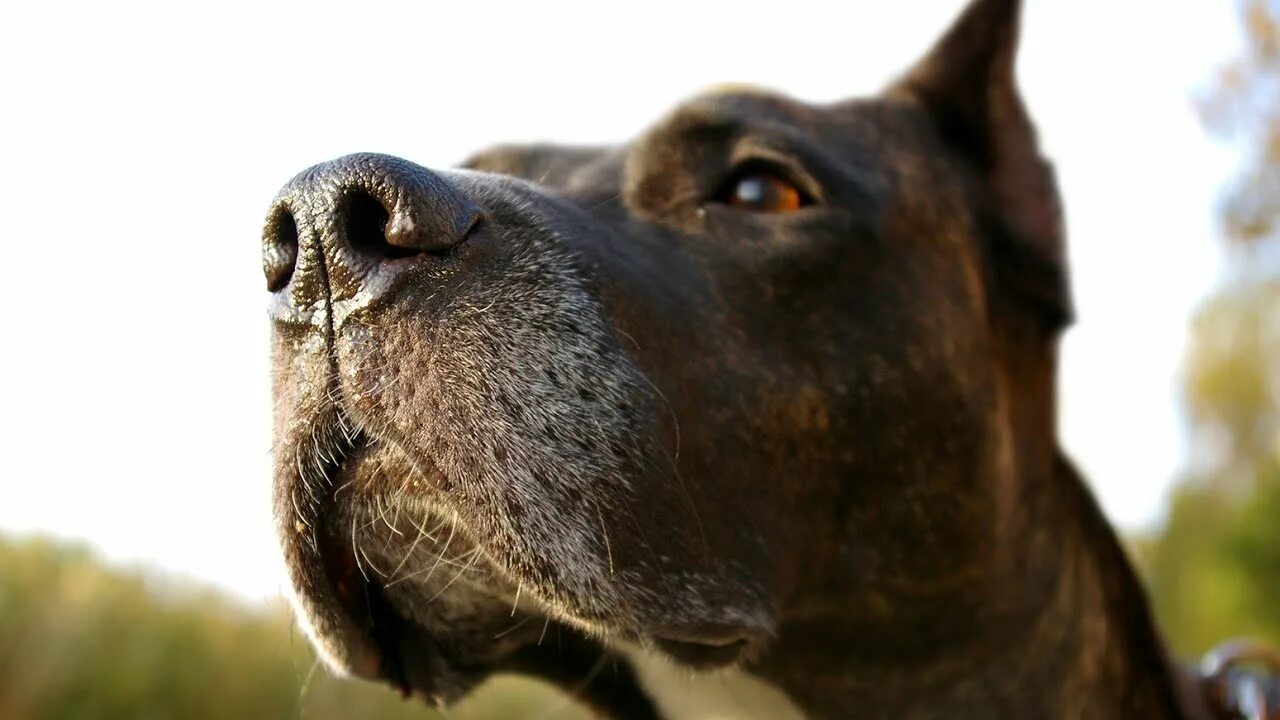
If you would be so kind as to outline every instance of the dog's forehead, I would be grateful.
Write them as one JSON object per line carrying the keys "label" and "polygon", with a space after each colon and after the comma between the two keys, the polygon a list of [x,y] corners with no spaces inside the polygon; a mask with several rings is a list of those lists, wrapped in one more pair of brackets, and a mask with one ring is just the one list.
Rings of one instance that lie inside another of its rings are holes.
{"label": "dog's forehead", "polygon": [[893,93],[856,97],[832,103],[809,102],[767,89],[736,85],[716,87],[694,96],[675,106],[630,143],[630,150],[644,154],[661,153],[663,146],[683,146],[726,137],[762,135],[795,138],[827,155],[840,155],[851,149],[865,151],[869,145],[909,145],[915,151],[925,129],[924,115],[912,97]]}
{"label": "dog's forehead", "polygon": [[909,193],[921,200],[951,192],[934,186],[930,176],[944,170],[948,160],[924,111],[910,95],[894,94],[855,98],[833,103],[811,103],[768,90],[735,88],[706,92],[679,104],[623,148],[619,181],[628,208],[643,215],[664,216],[671,210],[687,206],[690,198],[704,197],[744,163],[758,162],[787,167],[791,172],[805,174],[824,187],[829,198],[858,197],[861,211],[868,211],[867,198]]}
{"label": "dog's forehead", "polygon": [[779,124],[804,126],[821,119],[825,109],[772,90],[750,86],[733,85],[710,88],[676,105],[652,129],[661,132],[678,132],[694,128],[717,126],[750,128],[754,126]]}

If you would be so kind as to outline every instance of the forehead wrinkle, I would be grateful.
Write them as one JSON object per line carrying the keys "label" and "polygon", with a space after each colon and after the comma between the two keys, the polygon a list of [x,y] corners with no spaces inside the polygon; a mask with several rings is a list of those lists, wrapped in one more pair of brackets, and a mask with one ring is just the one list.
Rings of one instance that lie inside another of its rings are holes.
{"label": "forehead wrinkle", "polygon": [[[708,151],[728,151],[736,140],[767,127],[772,132],[781,132],[802,121],[797,113],[783,111],[786,106],[800,104],[782,97],[734,94],[709,97],[696,97],[680,105],[656,123],[632,144],[625,160],[625,187],[632,188],[663,172],[686,163],[691,150]],[[767,101],[764,105],[758,104],[762,99]]]}
{"label": "forehead wrinkle", "polygon": [[764,121],[779,122],[783,124],[801,124],[811,121],[819,108],[774,91],[755,88],[713,89],[690,98],[679,104],[651,127],[635,145],[642,145],[646,140],[662,138],[671,133],[677,133],[722,131],[731,133]]}
{"label": "forehead wrinkle", "polygon": [[730,144],[760,136],[766,146],[778,145],[767,140],[781,141],[783,146],[776,149],[786,152],[793,143],[799,150],[809,149],[812,155],[844,159],[849,142],[864,146],[881,136],[878,127],[887,120],[884,97],[858,98],[835,103],[815,105],[764,90],[743,92],[737,91],[698,95],[679,105],[633,143],[628,152],[628,177],[640,159],[650,160],[643,165],[652,166],[655,156],[663,162],[677,159],[690,145],[700,145],[714,139]]}

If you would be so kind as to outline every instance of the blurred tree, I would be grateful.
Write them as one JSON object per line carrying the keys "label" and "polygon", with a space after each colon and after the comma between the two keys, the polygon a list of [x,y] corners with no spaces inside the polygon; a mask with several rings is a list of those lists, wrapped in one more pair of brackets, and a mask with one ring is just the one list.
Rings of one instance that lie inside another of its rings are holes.
{"label": "blurred tree", "polygon": [[[253,718],[331,720],[355,718],[431,720],[440,717],[416,701],[402,701],[398,694],[380,685],[336,678],[319,666],[307,640],[295,631],[286,607],[248,608],[188,583],[108,567],[85,549],[38,539],[15,543],[0,536],[0,720],[200,720]],[[565,695],[531,681],[508,678],[492,682],[448,715],[459,720],[540,717],[551,719],[585,717]]]}
{"label": "blurred tree", "polygon": [[1139,557],[1144,560],[1157,612],[1177,651],[1195,654],[1232,635],[1256,635],[1280,642],[1280,4],[1270,0],[1243,0],[1240,4],[1245,39],[1243,55],[1222,70],[1200,107],[1207,128],[1243,151],[1237,178],[1226,190],[1219,208],[1226,245],[1226,272],[1221,291],[1204,305],[1193,323],[1186,391],[1192,452],[1189,473],[1174,495],[1167,524],[1159,536],[1139,546]]}
{"label": "blurred tree", "polygon": [[1205,124],[1212,133],[1230,140],[1238,140],[1247,151],[1238,178],[1226,196],[1221,210],[1227,239],[1245,245],[1274,239],[1280,214],[1280,27],[1277,23],[1278,8],[1274,0],[1243,0],[1240,5],[1245,41],[1243,55],[1220,71],[1215,85],[1200,105]]}

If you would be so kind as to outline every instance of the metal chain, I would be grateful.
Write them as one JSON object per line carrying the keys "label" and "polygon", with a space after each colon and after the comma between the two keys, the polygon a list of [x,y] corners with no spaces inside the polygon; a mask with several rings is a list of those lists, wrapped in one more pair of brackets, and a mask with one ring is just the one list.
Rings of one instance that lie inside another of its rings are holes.
{"label": "metal chain", "polygon": [[1200,666],[1200,676],[1212,709],[1221,720],[1280,720],[1280,650],[1266,643],[1256,640],[1241,639],[1224,642],[1203,656]]}

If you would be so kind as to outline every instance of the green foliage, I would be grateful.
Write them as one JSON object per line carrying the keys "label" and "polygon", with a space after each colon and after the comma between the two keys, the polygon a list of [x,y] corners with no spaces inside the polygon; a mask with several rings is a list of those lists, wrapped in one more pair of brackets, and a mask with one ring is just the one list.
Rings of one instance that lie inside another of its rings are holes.
{"label": "green foliage", "polygon": [[1237,501],[1202,483],[1189,484],[1177,491],[1165,532],[1138,557],[1144,558],[1156,612],[1176,651],[1188,656],[1198,655],[1227,638],[1249,635],[1280,643],[1280,534],[1275,526],[1280,514],[1280,473],[1273,466],[1272,475],[1251,494]]}
{"label": "green foliage", "polygon": [[1160,535],[1137,543],[1137,554],[1147,574],[1157,615],[1178,652],[1197,654],[1228,637],[1250,635],[1280,643],[1280,261],[1280,94],[1280,7],[1265,0],[1242,0],[1240,7],[1247,40],[1244,55],[1225,69],[1203,106],[1210,129],[1243,145],[1247,151],[1236,182],[1228,187],[1221,210],[1228,251],[1227,289],[1204,305],[1193,326],[1186,389],[1192,444],[1192,472],[1176,491],[1166,527]]}
{"label": "green foliage", "polygon": [[[286,607],[253,610],[211,592],[133,572],[109,569],[85,549],[38,539],[16,542],[0,539],[0,719],[49,720],[81,719],[198,720],[205,718],[428,719],[438,716],[415,701],[407,702],[382,685],[334,678],[318,663],[305,638],[294,629]],[[461,719],[529,717],[531,707],[539,717],[582,717],[560,693],[526,680],[502,679],[492,683],[448,717]]]}

